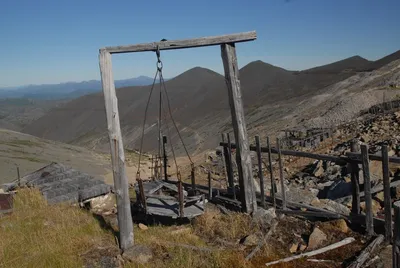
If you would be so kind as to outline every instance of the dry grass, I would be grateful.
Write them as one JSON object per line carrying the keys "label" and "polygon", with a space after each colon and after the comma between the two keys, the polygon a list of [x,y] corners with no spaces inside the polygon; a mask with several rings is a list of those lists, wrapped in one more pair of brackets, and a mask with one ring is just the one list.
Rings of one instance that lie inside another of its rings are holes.
{"label": "dry grass", "polygon": [[[75,207],[64,205],[48,206],[37,190],[23,189],[16,195],[13,215],[0,218],[0,267],[81,267],[86,264],[98,264],[102,262],[102,266],[89,266],[93,267],[114,267],[114,261],[119,252],[115,244],[113,234],[109,231],[102,229],[100,224],[90,213]],[[159,225],[149,226],[147,230],[142,230],[134,226],[135,243],[148,246],[153,250],[154,258],[147,265],[141,265],[134,263],[125,263],[125,267],[178,267],[218,267],[222,268],[235,267],[262,267],[266,262],[290,255],[288,248],[293,238],[293,233],[302,234],[309,234],[311,228],[306,222],[287,217],[281,220],[274,234],[250,262],[244,259],[253,247],[240,245],[239,240],[247,235],[261,232],[261,228],[254,223],[248,215],[237,213],[231,213],[224,215],[213,209],[207,209],[206,213],[196,218],[192,224],[183,226],[163,226]],[[328,259],[334,259],[342,261],[348,258],[361,248],[358,244],[348,249],[322,256]],[[311,264],[302,260],[277,267],[323,267],[318,265]],[[205,251],[188,248],[181,245],[187,245],[210,250]],[[341,238],[339,234],[333,232],[335,240]],[[105,262],[104,256],[109,257]]]}
{"label": "dry grass", "polygon": [[82,267],[83,261],[78,255],[98,245],[105,244],[112,245],[114,240],[112,234],[102,229],[96,219],[86,212],[80,209],[65,205],[49,206],[38,191],[30,189],[21,189],[15,197],[14,206],[14,211],[12,215],[0,218],[0,267]]}

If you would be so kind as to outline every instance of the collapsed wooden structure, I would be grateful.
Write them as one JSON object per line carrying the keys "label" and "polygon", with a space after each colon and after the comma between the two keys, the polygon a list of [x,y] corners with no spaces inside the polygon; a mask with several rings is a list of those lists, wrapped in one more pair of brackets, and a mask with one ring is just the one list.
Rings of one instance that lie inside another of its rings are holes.
{"label": "collapsed wooden structure", "polygon": [[189,196],[187,191],[184,189],[181,181],[176,182],[162,181],[147,181],[139,180],[135,188],[137,197],[137,201],[145,214],[153,216],[168,217],[172,219],[182,218],[191,219],[204,213],[206,199],[205,201],[205,194]]}

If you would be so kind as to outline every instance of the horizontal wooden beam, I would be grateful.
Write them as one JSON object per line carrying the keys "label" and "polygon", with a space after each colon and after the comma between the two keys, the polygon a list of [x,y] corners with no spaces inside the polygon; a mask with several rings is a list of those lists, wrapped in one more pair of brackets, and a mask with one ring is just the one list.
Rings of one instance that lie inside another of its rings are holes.
{"label": "horizontal wooden beam", "polygon": [[[361,154],[359,153],[347,152],[346,155],[347,156],[352,160],[354,161],[361,162]],[[382,161],[382,156],[378,155],[369,154],[369,160],[378,161]],[[400,165],[400,157],[389,157],[389,162],[392,163],[399,163]]]}
{"label": "horizontal wooden beam", "polygon": [[101,48],[100,51],[104,51],[108,52],[112,54],[121,53],[139,52],[152,51],[156,51],[157,47],[161,50],[165,50],[178,49],[200,47],[218,45],[229,43],[237,43],[241,42],[252,41],[256,39],[257,37],[256,31],[250,31],[241,33],[217,36],[205,37],[191,39],[164,41],[131,45],[116,46]]}
{"label": "horizontal wooden beam", "polygon": [[[348,161],[346,158],[342,157],[334,156],[319,154],[305,152],[299,151],[285,150],[281,150],[281,154],[284,155],[294,156],[301,157],[309,158],[313,159],[329,161],[334,162],[339,164],[342,163],[347,163]],[[268,147],[261,147],[261,151],[265,153],[268,153]],[[271,148],[271,153],[275,154],[279,153],[278,152],[276,148]],[[256,151],[256,146],[251,145],[250,148],[251,151]],[[220,142],[220,146],[227,146],[227,143]],[[231,148],[235,149],[236,148],[236,144],[231,144]]]}

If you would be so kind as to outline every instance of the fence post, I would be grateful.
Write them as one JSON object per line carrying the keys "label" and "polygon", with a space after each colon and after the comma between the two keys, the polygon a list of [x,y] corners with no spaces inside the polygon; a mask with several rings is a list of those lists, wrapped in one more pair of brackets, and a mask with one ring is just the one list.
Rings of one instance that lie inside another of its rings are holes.
{"label": "fence post", "polygon": [[[352,211],[351,209],[352,214],[359,215],[361,211],[360,210],[360,196],[359,175],[359,170],[358,163],[354,162],[350,162],[352,172],[351,172],[352,192]],[[351,143],[351,152],[358,152],[356,140],[352,140]]]}
{"label": "fence post", "polygon": [[366,230],[368,235],[370,236],[374,235],[373,217],[372,206],[371,181],[370,183],[370,179],[369,161],[368,150],[368,146],[366,145],[361,145],[361,154],[363,170],[364,180],[365,203],[366,211]]}
{"label": "fence post", "polygon": [[208,193],[209,199],[211,202],[212,198],[212,190],[211,175],[211,171],[208,171]]}
{"label": "fence post", "polygon": [[168,165],[166,150],[167,137],[165,136],[163,136],[163,157],[164,173],[164,177],[165,181],[168,181],[168,174],[167,169]]}
{"label": "fence post", "polygon": [[269,137],[267,137],[268,156],[269,166],[270,175],[271,185],[271,194],[273,201],[273,207],[276,208],[276,195],[275,197],[276,190],[276,186],[274,177],[273,173],[272,160],[271,148],[270,141]]}
{"label": "fence post", "polygon": [[21,187],[20,178],[20,173],[19,166],[17,166],[17,173],[18,183],[18,187]]}
{"label": "fence post", "polygon": [[195,174],[195,168],[193,162],[191,165],[191,182],[193,195],[196,195],[196,189]]}
{"label": "fence post", "polygon": [[392,259],[393,263],[392,267],[395,268],[399,268],[400,266],[400,201],[396,201],[394,204],[394,236],[392,248]]}
{"label": "fence post", "polygon": [[283,164],[283,161],[280,146],[280,140],[278,137],[276,140],[277,144],[277,148],[279,160],[280,179],[281,188],[282,200],[282,209],[285,210],[286,210],[286,194],[284,184]]}
{"label": "fence post", "polygon": [[184,216],[184,202],[183,187],[180,173],[178,170],[177,174],[178,180],[178,189],[179,213],[180,218],[183,218]]}
{"label": "fence post", "polygon": [[236,201],[236,191],[234,183],[233,169],[232,164],[232,157],[231,153],[232,149],[231,146],[231,142],[229,133],[227,133],[228,152],[228,157],[230,172],[230,186],[232,190],[233,194],[233,197]]}
{"label": "fence post", "polygon": [[[224,164],[224,168],[225,178],[227,186],[228,191],[229,189],[229,182],[228,167],[229,163],[227,161],[227,147],[225,146],[223,146],[223,151],[222,156]],[[225,143],[225,134],[223,133],[221,133],[222,143]]]}
{"label": "fence post", "polygon": [[259,136],[255,136],[256,148],[257,152],[258,166],[258,173],[260,181],[260,186],[261,204],[262,208],[266,209],[265,204],[265,199],[264,184],[264,180],[262,168],[262,164],[261,149],[260,143]]}
{"label": "fence post", "polygon": [[389,165],[388,153],[388,149],[387,145],[383,145],[382,148],[382,172],[383,176],[384,196],[384,203],[385,225],[385,240],[389,243],[392,239],[392,218],[391,203],[390,186]]}

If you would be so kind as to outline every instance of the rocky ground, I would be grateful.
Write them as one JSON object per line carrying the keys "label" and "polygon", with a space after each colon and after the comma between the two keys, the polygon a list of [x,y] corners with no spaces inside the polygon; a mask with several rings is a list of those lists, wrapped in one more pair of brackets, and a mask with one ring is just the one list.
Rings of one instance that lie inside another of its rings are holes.
{"label": "rocky ground", "polygon": [[[287,199],[291,201],[310,204],[317,207],[323,208],[343,214],[349,215],[351,206],[351,169],[349,165],[339,165],[333,162],[317,160],[313,161],[309,159],[288,156],[284,156],[284,166],[285,188]],[[329,155],[343,156],[350,151],[350,141],[354,138],[359,145],[368,144],[370,154],[380,154],[382,144],[388,145],[389,156],[400,156],[400,112],[393,112],[366,119],[361,118],[352,124],[345,125],[336,130],[333,140],[328,140],[316,148],[296,148],[305,151],[311,151]],[[211,171],[217,188],[219,184],[226,188],[224,166],[220,147],[216,153],[209,153],[205,164],[201,165],[199,171],[205,173]],[[372,188],[382,186],[382,171],[381,162],[371,161],[370,166]],[[373,205],[375,216],[383,218],[383,193],[379,192],[374,195]],[[265,191],[268,195],[271,191],[270,175],[268,171],[268,164],[267,154],[263,154],[263,159]],[[392,182],[400,179],[400,165],[390,164],[390,178]],[[273,163],[274,175],[278,196],[281,192],[279,181],[278,164],[274,154]],[[258,181],[258,167],[256,155],[252,151],[253,169],[253,175]],[[400,188],[392,188],[392,193],[394,200],[400,198]],[[363,191],[363,174],[360,163],[359,177],[362,191]],[[235,181],[238,185],[237,167],[233,165],[235,172]],[[364,201],[360,206],[365,207]],[[231,157],[235,160],[235,154]]]}

